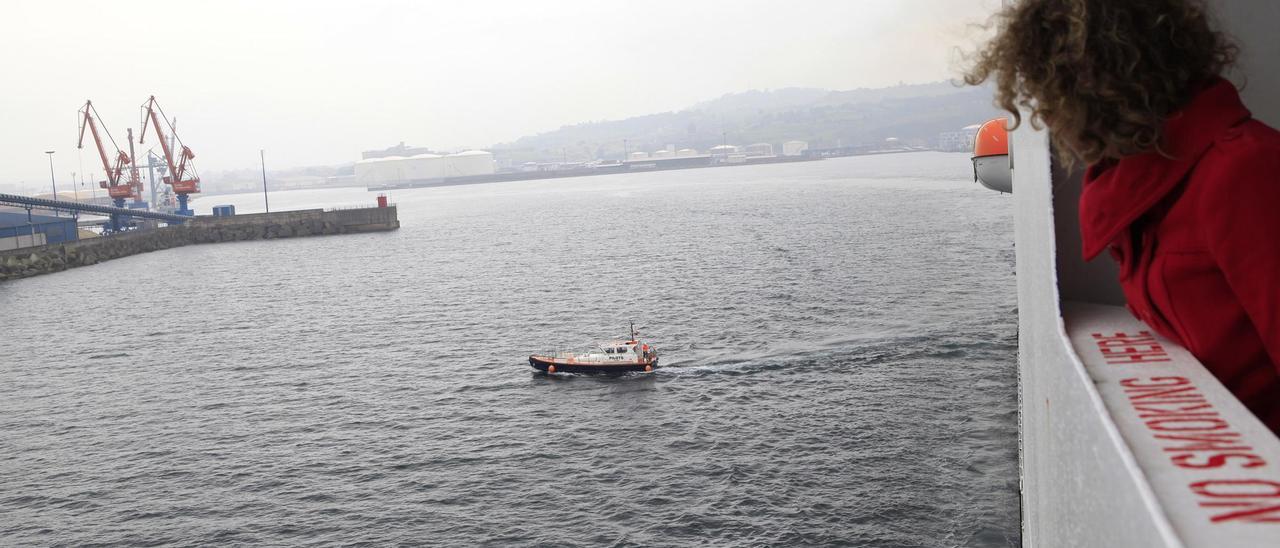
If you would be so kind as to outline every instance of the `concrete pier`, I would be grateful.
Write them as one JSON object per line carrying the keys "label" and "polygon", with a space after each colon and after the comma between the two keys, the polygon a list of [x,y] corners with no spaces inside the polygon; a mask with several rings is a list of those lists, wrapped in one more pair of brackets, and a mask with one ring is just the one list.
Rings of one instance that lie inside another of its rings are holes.
{"label": "concrete pier", "polygon": [[141,253],[196,244],[342,234],[395,230],[400,227],[395,206],[324,211],[320,209],[239,215],[227,217],[196,217],[184,224],[152,229],[136,230],[113,235],[65,243],[39,246],[0,252],[0,281],[36,276]]}

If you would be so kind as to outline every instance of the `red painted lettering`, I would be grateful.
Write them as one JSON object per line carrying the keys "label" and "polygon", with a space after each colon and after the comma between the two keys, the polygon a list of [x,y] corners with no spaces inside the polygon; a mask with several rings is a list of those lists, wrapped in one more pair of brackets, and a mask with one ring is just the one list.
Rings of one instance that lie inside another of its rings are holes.
{"label": "red painted lettering", "polygon": [[1234,508],[1235,510],[1224,513],[1213,515],[1211,521],[1217,523],[1229,521],[1241,521],[1255,523],[1280,523],[1280,506],[1275,499],[1280,498],[1280,482],[1255,479],[1253,480],[1209,480],[1192,483],[1190,487],[1193,492],[1200,496],[1213,499],[1231,499],[1204,501],[1199,503],[1202,508]]}
{"label": "red painted lettering", "polygon": [[[1188,378],[1172,376],[1126,378],[1119,381],[1134,411],[1169,456],[1171,464],[1179,468],[1200,470],[1233,468],[1252,469],[1267,466],[1267,461],[1255,453],[1239,432],[1232,431],[1230,425]],[[1280,523],[1280,482],[1258,479],[1242,480],[1205,480],[1190,484],[1190,490],[1200,498],[1199,507],[1217,511],[1209,517],[1211,522]],[[1141,345],[1133,344],[1118,345],[1113,342],[1101,348],[1104,356],[1141,357],[1149,351],[1133,349]]]}
{"label": "red painted lettering", "polygon": [[1166,396],[1182,394],[1181,395],[1186,396],[1194,394],[1197,400],[1201,399],[1197,391],[1195,386],[1184,386],[1183,387],[1163,389],[1164,390],[1145,390],[1140,393],[1135,394],[1134,391],[1126,390],[1131,400],[1135,400],[1153,398],[1158,398],[1162,399]]}
{"label": "red painted lettering", "polygon": [[1164,449],[1170,452],[1225,451],[1252,451],[1251,447],[1238,443],[1242,436],[1236,432],[1204,432],[1192,434],[1156,434],[1156,438],[1162,440],[1185,442],[1189,443]]}
{"label": "red painted lettering", "polygon": [[1211,516],[1211,522],[1218,523],[1228,521],[1242,521],[1252,523],[1280,523],[1280,504],[1275,504],[1271,501],[1257,501],[1255,502],[1201,502],[1200,507],[1231,507],[1244,509]]}
{"label": "red painted lettering", "polygon": [[1125,333],[1116,333],[1113,335],[1106,335],[1099,333],[1090,334],[1096,339],[1100,341],[1123,340],[1135,339],[1142,340],[1154,340],[1154,336],[1149,331],[1140,331],[1136,336],[1132,336]]}
{"label": "red painted lettering", "polygon": [[1203,497],[1222,498],[1280,498],[1280,482],[1260,479],[1247,479],[1243,480],[1206,480],[1193,483],[1190,486],[1193,492]]}
{"label": "red painted lettering", "polygon": [[1097,333],[1092,334],[1105,360],[1110,364],[1137,363],[1154,363],[1171,361],[1166,351],[1156,338],[1147,331],[1142,331],[1136,336],[1130,336],[1124,333],[1117,333],[1112,336],[1107,336]]}
{"label": "red painted lettering", "polygon": [[1108,364],[1114,365],[1118,364],[1157,363],[1172,362],[1165,354],[1153,355],[1127,354],[1127,355],[1110,358],[1106,360]]}
{"label": "red painted lettering", "polygon": [[1164,351],[1160,349],[1145,348],[1130,346],[1124,346],[1122,347],[1103,347],[1099,350],[1105,355],[1104,357],[1108,359],[1116,359],[1122,355],[1165,355]]}
{"label": "red painted lettering", "polygon": [[[1134,408],[1140,413],[1146,413],[1152,416],[1161,415],[1180,415],[1193,414],[1194,411],[1209,410],[1211,414],[1217,414],[1212,411],[1212,405],[1201,399],[1195,402],[1198,405],[1181,405],[1174,408],[1163,409],[1158,407],[1166,402],[1146,402],[1140,405],[1134,405]],[[1142,418],[1150,418],[1145,414]],[[1181,402],[1170,402],[1173,403],[1183,403]]]}
{"label": "red painted lettering", "polygon": [[1166,418],[1164,419],[1154,419],[1146,421],[1147,427],[1153,430],[1162,431],[1207,431],[1227,429],[1231,426],[1224,420],[1216,418]]}
{"label": "red painted lettering", "polygon": [[1254,468],[1266,465],[1266,461],[1259,456],[1249,453],[1216,453],[1208,456],[1202,460],[1196,460],[1199,456],[1191,453],[1175,455],[1171,459],[1175,465],[1184,468],[1201,469],[1220,468],[1228,464],[1231,459],[1238,459],[1244,461],[1238,465],[1242,468]]}
{"label": "red painted lettering", "polygon": [[[1139,389],[1146,388],[1163,388],[1191,384],[1190,380],[1184,377],[1163,377],[1150,377],[1149,379],[1137,378],[1121,379],[1120,384],[1127,388],[1135,388]],[[1150,381],[1144,384],[1143,381]],[[1124,391],[1131,392],[1129,389]]]}

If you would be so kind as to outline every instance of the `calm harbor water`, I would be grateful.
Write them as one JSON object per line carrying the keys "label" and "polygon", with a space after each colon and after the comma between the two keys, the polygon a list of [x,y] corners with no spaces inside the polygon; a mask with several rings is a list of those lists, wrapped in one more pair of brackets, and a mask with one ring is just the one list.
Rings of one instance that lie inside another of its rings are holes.
{"label": "calm harbor water", "polygon": [[[628,546],[704,545],[999,546],[1019,544],[1016,405],[1016,321],[1010,200],[973,184],[967,156],[921,153],[791,164],[393,191],[403,228],[391,233],[204,245],[162,251],[0,285],[0,545],[345,544]],[[621,336],[632,318],[661,353],[664,367],[653,374],[610,378],[534,374],[526,355]],[[357,188],[274,193],[273,210],[372,203],[374,195]],[[261,194],[200,197],[197,210],[232,202],[242,213],[260,209]]]}

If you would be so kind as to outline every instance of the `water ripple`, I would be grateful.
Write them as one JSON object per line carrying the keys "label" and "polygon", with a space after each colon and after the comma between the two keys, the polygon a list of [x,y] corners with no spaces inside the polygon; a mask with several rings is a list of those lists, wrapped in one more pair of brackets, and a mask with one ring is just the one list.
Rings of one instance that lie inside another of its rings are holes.
{"label": "water ripple", "polygon": [[[1016,323],[1008,198],[978,189],[962,155],[919,154],[771,166],[426,189],[397,193],[403,229],[392,233],[195,246],[148,254],[0,285],[6,327],[0,359],[0,545],[365,544],[620,546],[710,545],[979,546],[1019,544],[1016,431]],[[662,353],[664,367],[653,373],[613,377],[534,374],[523,360],[530,352],[619,336],[633,318]],[[286,207],[371,200],[362,190],[280,192],[271,202]],[[258,195],[209,197],[252,212]]]}

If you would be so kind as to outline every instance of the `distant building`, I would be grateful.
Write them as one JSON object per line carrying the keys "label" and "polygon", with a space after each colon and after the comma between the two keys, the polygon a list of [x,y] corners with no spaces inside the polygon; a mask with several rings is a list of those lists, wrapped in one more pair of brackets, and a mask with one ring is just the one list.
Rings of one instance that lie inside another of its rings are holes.
{"label": "distant building", "polygon": [[938,144],[937,149],[941,151],[952,152],[970,152],[973,150],[974,142],[977,132],[982,124],[976,124],[965,127],[958,131],[940,133],[938,136]]}
{"label": "distant building", "polygon": [[769,143],[756,143],[745,146],[745,154],[750,157],[755,157],[774,156],[773,146]]}
{"label": "distant building", "polygon": [[492,153],[476,150],[447,155],[424,153],[409,157],[391,156],[363,159],[356,162],[354,173],[355,182],[362,185],[372,185],[432,180],[494,174],[496,169]]}
{"label": "distant building", "polygon": [[783,143],[783,156],[801,156],[809,147],[808,143],[804,141],[794,140]]}
{"label": "distant building", "polygon": [[714,156],[727,156],[737,154],[741,151],[738,146],[732,145],[718,145],[710,149],[709,153]]}
{"label": "distant building", "polygon": [[430,149],[423,147],[412,147],[406,146],[402,140],[398,145],[382,150],[362,152],[362,159],[370,159],[392,157],[408,157],[426,154],[433,154]]}

